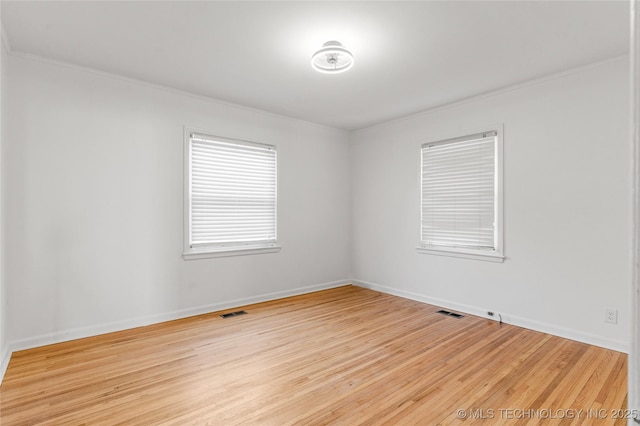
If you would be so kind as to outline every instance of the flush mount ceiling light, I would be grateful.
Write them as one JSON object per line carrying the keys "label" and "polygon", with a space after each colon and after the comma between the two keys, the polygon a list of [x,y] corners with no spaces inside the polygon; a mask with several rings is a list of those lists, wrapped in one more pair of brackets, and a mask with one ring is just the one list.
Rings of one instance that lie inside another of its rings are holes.
{"label": "flush mount ceiling light", "polygon": [[352,67],[354,62],[353,57],[350,51],[343,47],[342,43],[335,41],[327,41],[320,50],[314,53],[311,60],[311,64],[313,68],[320,72],[336,74],[346,71]]}

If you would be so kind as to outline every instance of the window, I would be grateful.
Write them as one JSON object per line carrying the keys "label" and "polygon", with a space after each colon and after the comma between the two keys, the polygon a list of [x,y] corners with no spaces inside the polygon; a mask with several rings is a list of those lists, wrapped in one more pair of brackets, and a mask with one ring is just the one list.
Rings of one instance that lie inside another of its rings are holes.
{"label": "window", "polygon": [[185,170],[187,175],[185,181],[185,259],[271,252],[280,250],[276,243],[276,146],[222,138],[188,131],[185,136]]}
{"label": "window", "polygon": [[428,253],[497,261],[502,261],[502,160],[502,130],[497,129],[422,145],[421,188],[421,244],[418,251]]}

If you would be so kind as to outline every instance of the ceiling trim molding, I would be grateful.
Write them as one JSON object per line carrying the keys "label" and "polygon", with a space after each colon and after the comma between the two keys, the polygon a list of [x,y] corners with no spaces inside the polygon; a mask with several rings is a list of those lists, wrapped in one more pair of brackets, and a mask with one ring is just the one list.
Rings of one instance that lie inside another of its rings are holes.
{"label": "ceiling trim molding", "polygon": [[341,133],[348,136],[352,131],[319,123],[256,108],[186,91],[172,87],[114,73],[50,58],[17,50],[13,49],[7,50],[11,56],[42,63],[54,66],[97,75],[112,79],[166,92],[221,106],[263,115],[282,120],[294,121],[305,124]]}
{"label": "ceiling trim molding", "polygon": [[79,65],[13,49],[8,38],[4,25],[1,25],[0,37],[9,55],[74,70],[94,74],[113,79],[163,91],[218,105],[281,119],[291,120],[342,133],[346,135],[351,135],[357,132],[372,130],[391,123],[398,123],[432,113],[449,109],[519,90],[569,76],[582,73],[606,64],[629,59],[629,54],[620,55],[558,72],[478,94],[387,120],[371,125],[349,130],[272,112],[261,109],[230,102],[143,80],[125,76],[119,74]]}
{"label": "ceiling trim molding", "polygon": [[482,93],[426,109],[413,113],[384,121],[379,123],[353,130],[352,133],[364,131],[372,130],[385,125],[418,118],[423,115],[427,115],[432,113],[449,109],[501,95],[507,93],[542,84],[551,81],[573,75],[582,73],[587,71],[607,64],[629,59],[629,54],[624,54],[572,68],[567,69],[559,72],[536,78]]}

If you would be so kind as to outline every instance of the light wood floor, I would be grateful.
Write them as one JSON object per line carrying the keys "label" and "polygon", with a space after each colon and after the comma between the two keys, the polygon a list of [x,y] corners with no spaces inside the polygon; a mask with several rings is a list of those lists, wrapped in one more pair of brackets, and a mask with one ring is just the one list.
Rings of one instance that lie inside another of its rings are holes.
{"label": "light wood floor", "polygon": [[[211,314],[14,353],[0,391],[0,425],[63,425],[155,425],[159,424],[186,425],[391,424],[396,425],[519,424],[625,424],[610,418],[626,405],[626,355],[556,337],[471,316],[458,319],[437,314],[437,307],[356,287],[345,287],[244,307],[249,314],[227,319]],[[579,419],[540,420],[551,414],[578,417],[578,409],[585,410]],[[463,420],[457,410],[464,410],[468,418]]]}

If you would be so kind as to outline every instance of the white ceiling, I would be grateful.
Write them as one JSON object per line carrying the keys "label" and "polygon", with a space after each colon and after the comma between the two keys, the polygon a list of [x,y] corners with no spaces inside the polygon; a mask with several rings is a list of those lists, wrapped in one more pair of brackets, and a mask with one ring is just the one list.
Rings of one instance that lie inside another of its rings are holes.
{"label": "white ceiling", "polygon": [[[2,17],[12,49],[164,85],[193,93],[345,129],[360,128],[556,72],[628,53],[629,5],[627,1],[580,2],[576,1],[362,2],[182,2],[56,2],[2,1]],[[348,72],[336,75],[319,74],[310,67],[310,57],[326,40],[340,40],[355,55],[355,66]]]}

